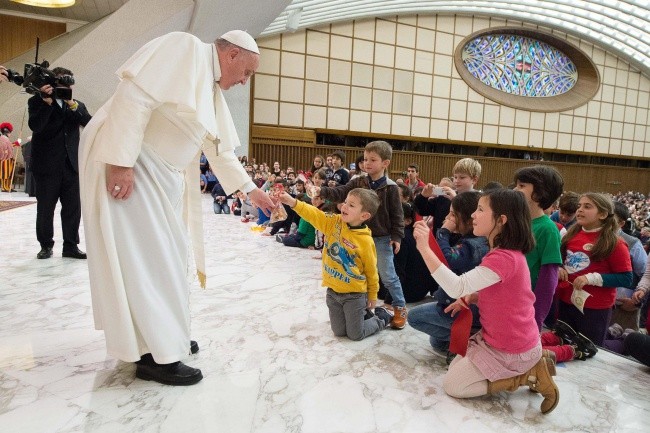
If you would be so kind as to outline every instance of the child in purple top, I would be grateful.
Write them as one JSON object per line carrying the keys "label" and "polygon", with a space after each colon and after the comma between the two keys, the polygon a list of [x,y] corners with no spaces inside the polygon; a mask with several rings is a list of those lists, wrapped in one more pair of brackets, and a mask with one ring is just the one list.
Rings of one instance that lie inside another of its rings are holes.
{"label": "child in purple top", "polygon": [[490,250],[478,267],[459,276],[443,265],[429,247],[430,230],[424,222],[417,222],[414,233],[418,248],[434,278],[448,295],[458,299],[444,310],[454,315],[470,303],[477,303],[480,311],[482,330],[470,338],[466,356],[457,356],[452,362],[444,382],[445,393],[457,398],[468,398],[505,391],[513,391],[526,385],[544,397],[541,407],[542,413],[550,413],[559,403],[559,391],[551,376],[555,369],[554,363],[547,352],[543,357],[534,310],[535,297],[531,290],[530,276],[525,256],[534,246],[530,223],[530,213],[524,195],[515,191],[502,189],[489,192],[480,198],[476,211],[472,214],[474,235],[487,237]]}

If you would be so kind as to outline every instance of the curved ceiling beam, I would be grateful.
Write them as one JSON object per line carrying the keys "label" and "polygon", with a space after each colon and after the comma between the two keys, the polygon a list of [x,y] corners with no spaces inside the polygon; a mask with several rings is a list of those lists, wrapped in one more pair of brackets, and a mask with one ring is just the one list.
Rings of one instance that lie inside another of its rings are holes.
{"label": "curved ceiling beam", "polygon": [[626,60],[645,74],[650,76],[650,0],[625,1],[605,0],[580,1],[550,0],[541,1],[535,0],[487,1],[388,0],[379,2],[374,0],[294,0],[290,6],[263,32],[262,36],[285,32],[287,17],[292,10],[302,9],[299,28],[315,27],[330,23],[392,15],[431,14],[453,14],[486,16],[520,21],[560,30],[578,38],[588,40]]}

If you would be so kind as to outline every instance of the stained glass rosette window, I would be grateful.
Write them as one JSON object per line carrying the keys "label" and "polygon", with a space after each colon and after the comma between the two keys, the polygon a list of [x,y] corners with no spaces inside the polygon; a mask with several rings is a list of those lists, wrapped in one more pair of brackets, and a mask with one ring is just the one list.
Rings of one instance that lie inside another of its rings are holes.
{"label": "stained glass rosette window", "polygon": [[576,67],[569,57],[556,48],[542,41],[516,34],[484,34],[468,42],[462,49],[462,61],[469,72],[484,84],[500,91],[513,95],[529,97],[549,97],[561,95],[572,89],[578,81],[578,72]]}

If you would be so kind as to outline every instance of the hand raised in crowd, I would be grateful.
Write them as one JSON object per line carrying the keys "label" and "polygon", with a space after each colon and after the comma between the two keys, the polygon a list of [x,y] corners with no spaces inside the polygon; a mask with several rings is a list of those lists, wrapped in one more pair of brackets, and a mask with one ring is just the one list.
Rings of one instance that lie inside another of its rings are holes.
{"label": "hand raised in crowd", "polygon": [[429,237],[431,231],[427,224],[423,221],[417,221],[413,227],[413,235],[416,241],[416,245],[417,249],[421,251],[423,249],[429,249]]}
{"label": "hand raised in crowd", "polygon": [[132,167],[125,167],[106,164],[106,189],[113,198],[124,200],[128,199],[133,191],[134,187],[134,171]]}
{"label": "hand raised in crowd", "polygon": [[636,304],[640,304],[646,295],[647,292],[643,289],[637,289],[632,295],[632,299],[635,303]]}
{"label": "hand raised in crowd", "polygon": [[6,136],[2,135],[0,135],[0,161],[4,161],[13,157],[13,147],[11,142]]}
{"label": "hand raised in crowd", "polygon": [[457,232],[457,228],[456,219],[453,213],[451,211],[446,217],[441,227],[442,228],[444,228],[448,230],[452,233],[456,233]]}
{"label": "hand raised in crowd", "polygon": [[297,200],[291,196],[291,195],[286,192],[280,192],[276,197],[280,202],[289,206],[292,208],[296,206]]}
{"label": "hand raised in crowd", "polygon": [[250,199],[252,204],[261,209],[264,214],[268,216],[271,214],[272,209],[276,207],[276,204],[271,200],[270,196],[258,188],[254,189],[247,194]]}
{"label": "hand raised in crowd", "polygon": [[451,200],[457,195],[456,191],[452,188],[447,186],[442,186],[444,187],[437,187],[441,189],[442,189],[442,194],[438,195],[443,196]]}
{"label": "hand raised in crowd", "polygon": [[572,284],[575,289],[579,289],[581,290],[585,287],[584,286],[589,284],[588,278],[584,275],[583,275],[576,277],[572,283]]}
{"label": "hand raised in crowd", "polygon": [[431,197],[434,193],[435,184],[434,186],[432,183],[427,183],[423,189],[422,188],[421,195],[426,198],[427,198]]}

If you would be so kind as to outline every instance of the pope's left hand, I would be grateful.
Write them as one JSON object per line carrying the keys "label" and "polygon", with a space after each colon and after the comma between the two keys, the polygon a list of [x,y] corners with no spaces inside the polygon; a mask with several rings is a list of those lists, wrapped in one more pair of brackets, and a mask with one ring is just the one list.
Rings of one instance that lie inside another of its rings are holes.
{"label": "pope's left hand", "polygon": [[276,207],[276,204],[271,200],[270,196],[258,188],[256,188],[247,194],[253,204],[257,207],[262,210],[265,215],[270,216],[272,209]]}

